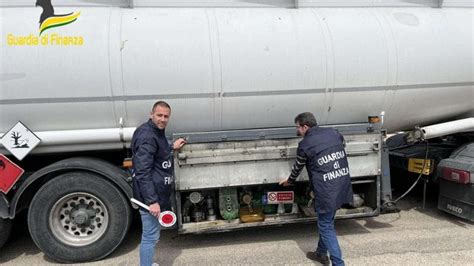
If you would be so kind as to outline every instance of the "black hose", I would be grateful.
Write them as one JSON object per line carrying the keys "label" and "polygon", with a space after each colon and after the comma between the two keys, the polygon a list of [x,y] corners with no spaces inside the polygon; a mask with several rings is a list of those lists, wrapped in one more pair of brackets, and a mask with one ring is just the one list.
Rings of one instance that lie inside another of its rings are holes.
{"label": "black hose", "polygon": [[429,146],[428,141],[425,141],[426,147],[425,153],[425,157],[423,162],[423,166],[421,171],[415,182],[413,184],[406,192],[396,199],[392,201],[387,201],[382,204],[382,207],[387,208],[393,208],[395,207],[397,202],[403,198],[414,188],[421,178],[423,174],[428,156]]}

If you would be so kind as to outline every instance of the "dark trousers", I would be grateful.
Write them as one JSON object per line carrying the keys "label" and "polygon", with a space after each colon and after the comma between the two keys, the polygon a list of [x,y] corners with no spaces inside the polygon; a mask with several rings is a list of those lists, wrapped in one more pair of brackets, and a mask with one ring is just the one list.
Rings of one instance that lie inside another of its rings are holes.
{"label": "dark trousers", "polygon": [[321,213],[317,210],[316,210],[318,218],[319,239],[317,248],[316,250],[317,254],[326,255],[328,251],[332,265],[345,265],[343,260],[341,250],[337,238],[334,226],[335,211],[325,213]]}

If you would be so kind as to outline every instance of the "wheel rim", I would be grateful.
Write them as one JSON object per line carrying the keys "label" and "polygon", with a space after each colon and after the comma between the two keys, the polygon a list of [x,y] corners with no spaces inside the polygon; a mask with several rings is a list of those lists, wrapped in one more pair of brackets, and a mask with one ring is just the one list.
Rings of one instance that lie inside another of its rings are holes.
{"label": "wheel rim", "polygon": [[66,244],[73,246],[86,246],[98,240],[105,232],[108,226],[109,220],[108,210],[100,199],[93,195],[83,192],[76,192],[67,195],[58,200],[54,205],[49,216],[49,224],[52,232],[57,239]]}

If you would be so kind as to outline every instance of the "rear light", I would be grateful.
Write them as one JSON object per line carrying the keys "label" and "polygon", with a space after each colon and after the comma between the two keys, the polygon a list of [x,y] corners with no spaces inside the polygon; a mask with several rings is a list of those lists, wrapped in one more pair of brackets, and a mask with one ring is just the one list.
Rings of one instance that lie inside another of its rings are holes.
{"label": "rear light", "polygon": [[460,183],[464,184],[468,184],[470,181],[470,172],[464,170],[460,170],[446,167],[444,167],[442,171],[442,176],[444,179]]}

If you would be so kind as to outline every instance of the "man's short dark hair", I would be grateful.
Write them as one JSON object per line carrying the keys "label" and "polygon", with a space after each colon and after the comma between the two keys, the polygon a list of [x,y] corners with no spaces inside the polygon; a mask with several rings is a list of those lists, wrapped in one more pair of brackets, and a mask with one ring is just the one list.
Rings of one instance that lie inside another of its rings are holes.
{"label": "man's short dark hair", "polygon": [[164,107],[170,109],[171,111],[171,108],[169,104],[167,102],[163,101],[160,100],[160,101],[155,102],[155,103],[152,108],[152,112],[154,112],[155,108],[158,106]]}
{"label": "man's short dark hair", "polygon": [[304,126],[305,125],[311,128],[317,125],[317,122],[315,116],[310,112],[305,112],[297,115],[294,120],[296,125],[297,122],[300,126]]}

